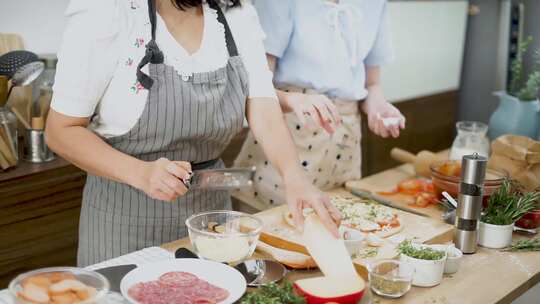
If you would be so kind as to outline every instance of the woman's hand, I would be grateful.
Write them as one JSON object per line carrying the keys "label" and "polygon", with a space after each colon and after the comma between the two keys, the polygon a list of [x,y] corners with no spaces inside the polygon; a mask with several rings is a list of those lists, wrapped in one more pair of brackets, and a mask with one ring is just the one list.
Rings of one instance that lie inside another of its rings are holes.
{"label": "woman's hand", "polygon": [[286,107],[295,113],[301,123],[306,127],[314,129],[321,127],[331,134],[333,133],[342,120],[334,103],[324,95],[313,95],[298,93],[286,93]]}
{"label": "woman's hand", "polygon": [[134,186],[144,191],[149,196],[154,199],[166,201],[173,201],[180,196],[185,195],[188,190],[186,186],[186,182],[192,175],[191,167],[190,163],[181,161],[171,161],[165,158],[158,159],[158,160],[144,163],[142,169],[141,178],[139,184]]}
{"label": "woman's hand", "polygon": [[303,208],[312,208],[318,215],[325,226],[335,237],[339,237],[338,227],[339,227],[341,220],[341,214],[331,202],[328,196],[322,192],[310,183],[307,180],[303,175],[296,175],[296,177],[289,177],[284,179],[286,187],[286,198],[289,209],[293,217],[294,222],[297,228],[302,231],[304,224]]}
{"label": "woman's hand", "polygon": [[377,135],[386,138],[390,136],[396,138],[400,135],[400,130],[405,128],[405,118],[397,108],[385,100],[381,90],[377,88],[378,89],[370,89],[367,99],[363,102],[362,107],[368,118],[368,125],[371,131]]}

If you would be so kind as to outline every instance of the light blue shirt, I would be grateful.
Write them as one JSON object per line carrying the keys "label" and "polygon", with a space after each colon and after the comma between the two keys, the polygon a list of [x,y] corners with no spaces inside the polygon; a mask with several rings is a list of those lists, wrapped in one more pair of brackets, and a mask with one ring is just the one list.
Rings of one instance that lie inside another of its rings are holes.
{"label": "light blue shirt", "polygon": [[278,58],[274,79],[275,86],[279,88],[293,86],[313,89],[330,97],[348,100],[360,100],[365,98],[367,94],[365,87],[366,73],[366,66],[379,66],[391,60],[393,56],[388,30],[386,12],[387,0],[340,0],[338,4],[323,0],[254,0],[261,24],[266,34],[265,45],[267,53]]}

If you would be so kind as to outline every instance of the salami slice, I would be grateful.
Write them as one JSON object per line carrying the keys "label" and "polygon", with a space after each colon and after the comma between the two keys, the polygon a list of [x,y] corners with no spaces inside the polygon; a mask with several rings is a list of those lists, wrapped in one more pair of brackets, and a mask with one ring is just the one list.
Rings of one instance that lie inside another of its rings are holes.
{"label": "salami slice", "polygon": [[158,280],[138,283],[130,287],[128,291],[129,296],[140,304],[216,304],[226,299],[229,295],[228,291],[199,278],[191,273],[185,272],[167,272],[159,277]]}
{"label": "salami slice", "polygon": [[164,285],[171,286],[189,286],[191,285],[198,280],[198,277],[190,273],[186,272],[167,272],[159,277],[159,282]]}

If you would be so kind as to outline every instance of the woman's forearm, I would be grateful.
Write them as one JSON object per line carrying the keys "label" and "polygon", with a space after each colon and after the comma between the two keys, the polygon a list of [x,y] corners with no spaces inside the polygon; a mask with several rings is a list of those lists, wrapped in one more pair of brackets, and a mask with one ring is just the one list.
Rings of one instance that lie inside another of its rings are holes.
{"label": "woman's forearm", "polygon": [[100,176],[130,185],[139,188],[142,176],[139,172],[144,166],[144,162],[121,152],[113,148],[105,142],[97,135],[85,127],[85,118],[77,119],[80,121],[74,124],[72,119],[70,123],[66,124],[66,117],[52,110],[48,118],[46,133],[46,138],[48,146],[58,154],[81,169],[94,175]]}
{"label": "woman's forearm", "polygon": [[304,173],[300,166],[296,148],[285,122],[279,104],[273,99],[267,100],[249,100],[248,105],[247,118],[251,129],[255,137],[260,144],[265,154],[284,179],[295,178]]}

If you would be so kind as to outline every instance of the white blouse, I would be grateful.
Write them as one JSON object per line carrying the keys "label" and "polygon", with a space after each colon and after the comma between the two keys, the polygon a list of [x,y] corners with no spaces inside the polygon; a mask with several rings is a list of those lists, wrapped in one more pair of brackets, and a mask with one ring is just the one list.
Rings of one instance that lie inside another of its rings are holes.
{"label": "white blouse", "polygon": [[[125,134],[133,127],[144,110],[148,93],[136,80],[136,68],[145,52],[145,45],[151,38],[151,33],[146,0],[71,0],[66,13],[68,21],[58,59],[53,98],[51,106],[56,112],[73,117],[93,117],[90,128],[104,137],[110,137]],[[217,12],[204,3],[203,7],[204,23],[203,36],[200,49],[191,55],[177,42],[167,29],[164,21],[158,16],[157,23],[156,42],[164,54],[166,64],[174,67],[180,76],[189,76],[193,73],[209,72],[226,66],[228,57],[223,25],[217,21]],[[224,11],[248,75],[249,87],[249,98],[277,98],[272,83],[272,74],[267,64],[263,42],[264,34],[260,26],[256,11],[249,2],[245,0],[241,7],[232,8]],[[143,71],[148,74],[148,66],[144,66]]]}

